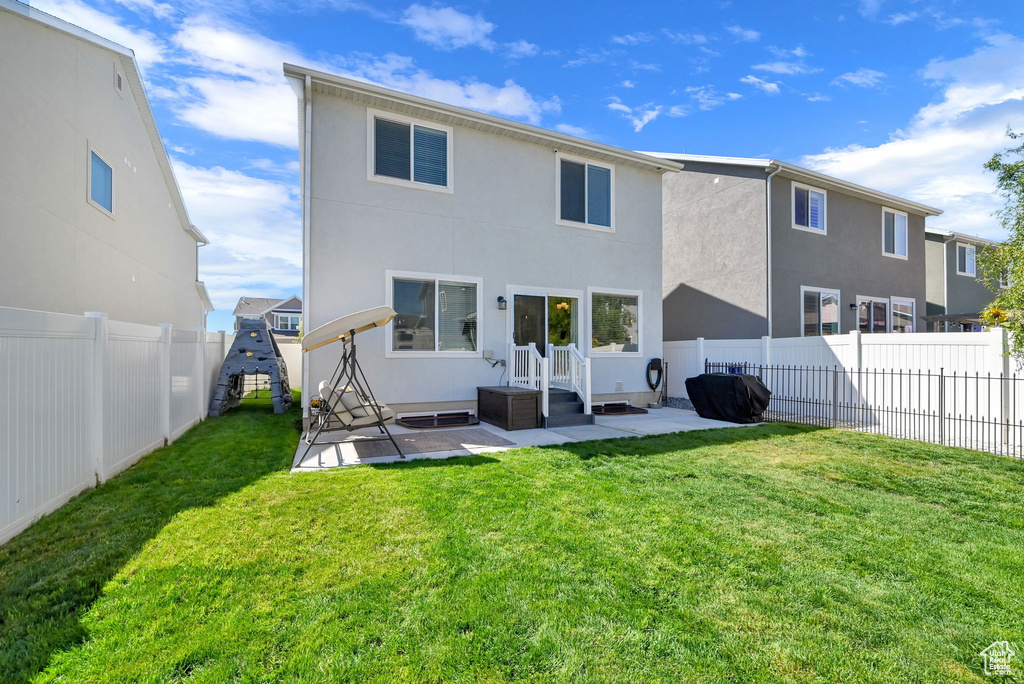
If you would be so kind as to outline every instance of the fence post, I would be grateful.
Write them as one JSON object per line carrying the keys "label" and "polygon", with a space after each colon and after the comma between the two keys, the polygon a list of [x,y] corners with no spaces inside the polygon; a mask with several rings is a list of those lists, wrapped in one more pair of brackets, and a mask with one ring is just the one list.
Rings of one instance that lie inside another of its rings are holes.
{"label": "fence post", "polygon": [[197,406],[197,419],[201,421],[206,418],[206,404],[205,400],[206,390],[205,386],[206,382],[205,361],[205,329],[201,327],[196,327],[196,346],[194,378],[195,382]]}
{"label": "fence post", "polygon": [[1010,361],[1008,337],[1007,332],[1005,328],[999,328],[1001,335],[1001,374],[1000,385],[1002,429],[1002,440],[1005,445],[1009,440],[1009,427],[1013,418],[1010,414],[1011,410],[1010,399]]}
{"label": "fence post", "polygon": [[838,368],[834,365],[832,376],[832,404],[831,427],[837,427],[838,421]]}
{"label": "fence post", "polygon": [[770,336],[762,336],[762,366],[771,366],[770,355]]}
{"label": "fence post", "polygon": [[160,383],[160,408],[161,428],[165,445],[169,444],[171,434],[170,423],[171,389],[171,349],[173,329],[172,324],[158,324],[163,331],[161,342]]}
{"label": "fence post", "polygon": [[944,368],[940,368],[938,383],[938,416],[939,424],[938,428],[939,440],[939,444],[945,445],[945,383]]}
{"label": "fence post", "polygon": [[97,484],[102,484],[106,479],[104,460],[105,434],[105,418],[104,409],[107,378],[107,349],[109,334],[107,313],[91,311],[85,312],[85,316],[94,320],[95,324],[93,362],[93,371],[90,444]]}
{"label": "fence post", "polygon": [[707,368],[706,364],[707,360],[705,356],[704,343],[705,339],[702,337],[698,337],[696,341],[697,345],[697,353],[698,365],[704,369],[697,372],[707,372]]}
{"label": "fence post", "polygon": [[849,334],[851,335],[852,359],[851,359],[855,368],[859,370],[863,367],[862,362],[862,334],[860,330],[852,330]]}

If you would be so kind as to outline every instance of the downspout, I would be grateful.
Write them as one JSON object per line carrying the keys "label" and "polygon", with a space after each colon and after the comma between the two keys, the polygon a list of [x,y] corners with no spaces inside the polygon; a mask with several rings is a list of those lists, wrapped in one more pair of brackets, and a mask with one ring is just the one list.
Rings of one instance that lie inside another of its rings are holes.
{"label": "downspout", "polygon": [[[766,249],[767,253],[766,264],[767,271],[766,276],[767,308],[767,336],[772,338],[773,330],[773,300],[772,277],[772,216],[771,179],[782,170],[780,165],[766,177]],[[771,164],[764,170],[769,172]]]}
{"label": "downspout", "polygon": [[[942,242],[943,250],[943,314],[948,314],[948,245],[955,240],[956,235],[951,235]],[[945,320],[942,324],[943,332],[949,332],[949,321]]]}
{"label": "downspout", "polygon": [[[311,143],[312,95],[311,77],[308,73],[305,77],[304,90],[304,140],[302,198],[303,236],[303,278],[302,321],[305,331],[309,331],[310,259],[310,218],[311,196],[310,182],[311,162]],[[303,418],[308,420],[308,402],[305,398],[310,390],[310,366],[308,359],[304,358],[302,368],[302,394]]]}

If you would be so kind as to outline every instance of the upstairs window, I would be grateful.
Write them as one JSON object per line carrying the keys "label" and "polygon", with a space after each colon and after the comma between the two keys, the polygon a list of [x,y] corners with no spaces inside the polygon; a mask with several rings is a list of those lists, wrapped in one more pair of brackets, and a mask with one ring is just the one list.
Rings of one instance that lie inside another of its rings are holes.
{"label": "upstairs window", "polygon": [[450,136],[451,128],[421,124],[411,120],[374,115],[372,117],[372,144],[371,175],[379,179],[383,178],[436,188],[446,189],[450,187],[450,175],[449,170],[451,154]]}
{"label": "upstairs window", "polygon": [[907,214],[883,208],[883,253],[888,256],[907,258],[907,247],[908,243],[907,232]]}
{"label": "upstairs window", "polygon": [[793,183],[793,222],[794,228],[815,232],[826,233],[826,191]]}
{"label": "upstairs window", "polygon": [[973,245],[957,243],[957,274],[972,277],[976,277],[976,250]]}
{"label": "upstairs window", "polygon": [[109,214],[113,214],[113,169],[95,152],[90,150],[89,183],[89,199],[91,203]]}
{"label": "upstairs window", "polygon": [[613,169],[579,160],[559,157],[558,163],[559,199],[559,220],[589,225],[611,229],[612,225],[613,201]]}

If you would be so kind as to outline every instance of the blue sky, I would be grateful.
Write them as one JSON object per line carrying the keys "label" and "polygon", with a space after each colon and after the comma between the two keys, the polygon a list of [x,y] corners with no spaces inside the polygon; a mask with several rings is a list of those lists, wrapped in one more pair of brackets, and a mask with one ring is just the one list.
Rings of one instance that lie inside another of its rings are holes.
{"label": "blue sky", "polygon": [[1001,205],[982,163],[1006,145],[1005,128],[1024,130],[1024,12],[1018,2],[888,2],[884,0],[837,2],[682,2],[498,3],[360,2],[356,0],[275,1],[33,0],[32,5],[134,49],[191,218],[213,243],[201,249],[201,274],[218,309],[209,319],[211,329],[230,328],[230,312],[239,295],[284,296],[301,290],[301,250],[296,99],[282,75],[282,62],[297,63],[630,149],[777,158],[945,209],[930,225],[996,239],[1003,233],[991,213]]}

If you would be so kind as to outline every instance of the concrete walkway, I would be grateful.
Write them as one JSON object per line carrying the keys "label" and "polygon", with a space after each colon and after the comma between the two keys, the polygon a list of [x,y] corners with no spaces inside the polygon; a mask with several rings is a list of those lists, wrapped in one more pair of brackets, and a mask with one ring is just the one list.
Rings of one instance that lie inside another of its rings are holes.
{"label": "concrete walkway", "polygon": [[[434,459],[498,452],[521,447],[559,444],[571,442],[660,434],[713,428],[738,427],[734,424],[701,418],[695,412],[679,409],[664,408],[651,410],[647,415],[595,416],[595,425],[560,428],[507,431],[483,422],[471,429],[482,428],[497,436],[514,444],[507,446],[487,446],[464,443],[460,449],[420,453],[405,453],[406,460],[425,458]],[[319,441],[328,443],[314,445],[303,458],[307,445],[301,439],[294,458],[292,472],[306,472],[365,464],[391,463],[400,460],[397,454],[370,458],[361,457],[355,448],[359,442],[380,437],[379,431],[375,428],[356,430],[352,433],[338,432],[322,435]],[[395,436],[428,432],[392,425],[390,429]],[[450,430],[465,430],[468,428],[450,428]],[[436,429],[429,432],[440,432]]]}

